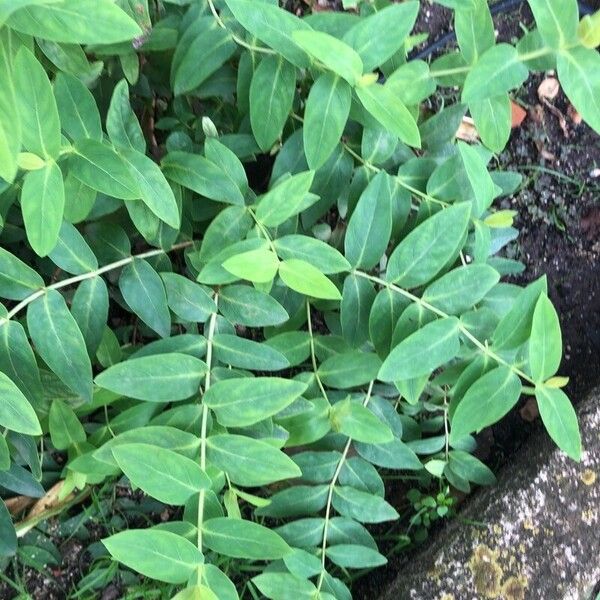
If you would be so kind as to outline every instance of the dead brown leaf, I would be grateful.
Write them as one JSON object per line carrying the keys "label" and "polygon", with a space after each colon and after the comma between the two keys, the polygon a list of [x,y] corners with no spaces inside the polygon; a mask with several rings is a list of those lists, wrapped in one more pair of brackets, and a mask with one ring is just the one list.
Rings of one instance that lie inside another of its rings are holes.
{"label": "dead brown leaf", "polygon": [[34,503],[35,499],[29,497],[23,496],[12,497],[4,501],[7,508],[12,516],[16,515],[20,513]]}
{"label": "dead brown leaf", "polygon": [[541,101],[548,100],[553,100],[558,94],[560,90],[560,85],[557,79],[553,77],[549,77],[544,79],[538,87],[537,93],[539,98]]}
{"label": "dead brown leaf", "polygon": [[465,116],[462,121],[456,133],[456,137],[461,140],[472,143],[479,140],[479,134],[475,126],[473,119]]}
{"label": "dead brown leaf", "polygon": [[567,108],[567,114],[568,116],[574,124],[574,125],[578,125],[582,123],[582,118],[578,111],[570,104],[569,104]]}
{"label": "dead brown leaf", "polygon": [[523,407],[520,410],[520,415],[522,419],[528,422],[532,422],[536,420],[539,415],[539,411],[536,399],[531,396],[525,403]]}

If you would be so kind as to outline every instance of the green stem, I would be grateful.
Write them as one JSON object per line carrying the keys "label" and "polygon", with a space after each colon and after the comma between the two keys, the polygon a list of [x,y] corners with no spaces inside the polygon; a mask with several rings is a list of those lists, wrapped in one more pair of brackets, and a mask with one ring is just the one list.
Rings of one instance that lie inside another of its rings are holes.
{"label": "green stem", "polygon": [[[326,563],[326,555],[328,532],[331,517],[332,499],[336,484],[350,449],[353,439],[349,437],[346,442],[343,450],[328,488],[328,493],[325,513],[325,517],[322,542],[321,551],[321,556],[322,564],[317,587],[320,592],[326,571],[325,565]],[[371,397],[374,384],[373,379],[369,384],[362,406],[365,407],[369,404]]]}
{"label": "green stem", "polygon": [[308,298],[306,302],[307,317],[307,321],[310,344],[311,360],[314,374],[319,388],[325,400],[329,403],[329,399],[326,391],[320,377],[318,373],[318,368],[316,358],[314,339],[312,323],[312,319],[310,309],[310,303]]}
{"label": "green stem", "polygon": [[47,291],[60,289],[103,274],[121,267],[125,266],[137,259],[144,259],[149,258],[191,246],[195,242],[191,241],[187,241],[172,246],[169,250],[157,249],[134,255],[119,260],[92,271],[63,280],[51,285],[41,288],[20,302],[7,313],[6,317],[0,318],[0,328],[32,302],[44,295]]}
{"label": "green stem", "polygon": [[[208,329],[206,358],[207,370],[204,389],[204,395],[210,389],[213,346],[213,342],[216,325],[217,311],[211,314]],[[200,444],[200,466],[203,471],[206,471],[206,446],[209,409],[207,405],[203,401],[202,408]],[[204,516],[205,494],[205,490],[201,489],[199,493],[198,506],[197,529],[197,547],[202,552],[202,527]],[[214,298],[215,304],[218,308],[218,293]],[[198,583],[200,583],[201,573],[199,569],[198,574]]]}
{"label": "green stem", "polygon": [[[452,316],[437,308],[408,291],[400,287],[390,283],[378,277],[370,275],[361,271],[354,270],[352,274],[366,279],[383,286],[400,294],[442,318],[448,318]],[[459,320],[459,329],[462,335],[468,339],[484,354],[499,364],[505,365],[521,378],[535,386],[535,381],[525,373],[514,365],[508,362],[495,353],[484,343],[480,342]]]}
{"label": "green stem", "polygon": [[258,220],[254,211],[251,207],[246,207],[264,238],[265,238],[269,245],[271,250],[277,255],[277,252],[273,242],[272,238],[267,229],[262,223]]}

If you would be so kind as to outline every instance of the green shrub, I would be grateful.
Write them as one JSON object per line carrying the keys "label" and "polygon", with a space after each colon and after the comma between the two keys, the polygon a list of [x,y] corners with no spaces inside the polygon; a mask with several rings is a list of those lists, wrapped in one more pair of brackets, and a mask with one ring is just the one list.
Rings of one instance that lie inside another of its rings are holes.
{"label": "green shrub", "polygon": [[[510,137],[510,94],[534,71],[555,69],[568,99],[595,130],[600,132],[600,58],[595,48],[598,19],[585,19],[579,30],[576,0],[529,0],[538,25],[515,45],[497,43],[486,0],[439,0],[454,10],[459,48],[430,63],[405,58],[421,37],[410,37],[419,6],[417,1],[361,3],[360,14],[320,12],[300,19],[268,0],[12,0],[0,2],[0,298],[0,410],[0,485],[7,493],[40,496],[61,474],[61,496],[121,477],[160,502],[184,507],[178,519],[158,526],[118,531],[103,541],[114,559],[150,578],[186,588],[175,597],[231,600],[244,590],[246,597],[347,599],[344,573],[386,562],[363,524],[395,520],[399,513],[386,501],[379,468],[411,472],[425,488],[439,479],[439,490],[493,483],[493,473],[474,456],[475,433],[501,419],[524,393],[536,396],[544,426],[563,451],[578,461],[581,451],[576,417],[557,374],[562,351],[559,323],[543,277],[523,289],[499,280],[522,266],[496,254],[516,236],[510,211],[494,210],[493,200],[518,188],[520,176],[487,168]],[[442,491],[435,498],[411,491],[417,525],[445,515],[452,503]],[[9,557],[18,549],[15,530],[5,505],[0,500],[0,555]],[[441,86],[455,88],[456,101],[424,120],[420,105]],[[468,109],[482,138],[481,146],[455,142],[455,132]],[[68,453],[67,465],[50,475],[38,462],[55,451]],[[263,154],[258,169],[244,167]]]}

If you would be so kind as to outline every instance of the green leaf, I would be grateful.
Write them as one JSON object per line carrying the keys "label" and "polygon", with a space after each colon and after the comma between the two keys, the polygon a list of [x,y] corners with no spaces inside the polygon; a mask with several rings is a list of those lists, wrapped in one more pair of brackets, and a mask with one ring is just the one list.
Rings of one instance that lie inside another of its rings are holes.
{"label": "green leaf", "polygon": [[154,445],[141,443],[119,444],[111,450],[120,468],[132,483],[154,498],[166,504],[175,505],[184,505],[189,498],[202,489],[208,489],[212,486],[210,479],[202,470],[198,463],[171,450],[158,447]]}
{"label": "green leaf", "polygon": [[504,148],[510,137],[512,118],[512,112],[510,98],[506,93],[498,96],[486,98],[482,100],[470,102],[469,108],[477,130],[483,143],[494,152],[501,152]]}
{"label": "green leaf", "polygon": [[527,78],[529,73],[527,68],[520,60],[516,49],[509,44],[501,43],[490,48],[484,52],[467,75],[462,94],[462,101],[467,103],[501,95],[521,85]]}
{"label": "green leaf", "polygon": [[135,443],[149,444],[177,452],[189,458],[197,457],[201,439],[192,434],[170,426],[160,425],[146,425],[138,428],[131,429],[112,438],[93,453],[93,457],[99,461],[117,467],[112,450],[120,445]]}
{"label": "green leaf", "polygon": [[516,348],[527,340],[530,335],[534,310],[540,295],[547,292],[547,285],[545,277],[542,277],[528,285],[525,289],[520,290],[510,310],[504,314],[493,333],[492,340],[494,347],[498,349],[511,348]]}
{"label": "green leaf", "polygon": [[[402,65],[387,78],[387,87],[391,89],[400,99],[406,106],[414,106],[434,93],[436,88],[436,83],[430,72],[429,66],[424,60],[412,60]],[[425,137],[421,128],[422,141],[425,145]]]}
{"label": "green leaf", "polygon": [[537,301],[533,315],[531,331],[531,336],[528,343],[529,353],[529,364],[533,378],[537,382],[543,382],[557,372],[560,365],[562,353],[562,338],[558,316],[551,302],[546,295],[542,294]]}
{"label": "green leaf", "polygon": [[369,315],[376,293],[372,285],[368,280],[353,274],[345,278],[340,309],[340,322],[343,336],[350,346],[357,348],[367,341],[369,334]]}
{"label": "green leaf", "polygon": [[363,523],[378,523],[397,519],[399,515],[395,509],[382,498],[363,491],[357,490],[348,486],[335,486],[333,496],[333,506],[340,515],[349,517]]}
{"label": "green leaf", "polygon": [[424,301],[449,314],[459,315],[480,302],[486,295],[499,281],[500,277],[496,270],[486,264],[473,264],[454,269],[441,277],[426,288],[422,297]]}
{"label": "green leaf", "polygon": [[292,108],[296,84],[296,69],[288,62],[278,55],[264,57],[253,75],[250,87],[250,120],[253,134],[260,148],[264,151],[268,151],[281,134],[285,123]]}
{"label": "green leaf", "polygon": [[314,584],[308,580],[299,578],[292,574],[271,572],[261,574],[252,578],[252,581],[264,597],[274,600],[284,600],[287,598],[293,598],[299,600],[311,600],[315,598],[316,588]]}
{"label": "green leaf", "polygon": [[371,568],[387,564],[387,559],[375,550],[361,545],[351,544],[338,544],[327,548],[326,557],[339,567],[356,569]]}
{"label": "green leaf", "polygon": [[58,450],[66,450],[72,445],[82,443],[86,441],[86,434],[80,422],[72,408],[60,399],[54,399],[50,407],[49,418],[49,426],[50,434],[53,446]]}
{"label": "green leaf", "polygon": [[217,165],[206,158],[201,156],[179,151],[169,152],[162,162],[163,172],[168,179],[214,201],[244,206],[244,197],[240,190]]}
{"label": "green leaf", "polygon": [[408,305],[408,300],[401,295],[388,288],[384,288],[378,292],[372,305],[369,317],[369,337],[379,355],[385,357],[389,352],[391,348],[392,338],[394,328],[401,314]]}
{"label": "green leaf", "polygon": [[60,117],[61,127],[71,139],[76,140],[90,138],[98,141],[102,140],[102,130],[99,112],[94,98],[88,88],[77,78],[67,73],[58,73],[54,85],[54,94]]}
{"label": "green leaf", "polygon": [[451,437],[453,441],[458,440],[466,435],[480,430],[499,421],[518,401],[522,387],[519,379],[509,367],[499,366],[485,374],[472,385],[471,385],[458,405],[452,419]]}
{"label": "green leaf", "polygon": [[17,548],[17,538],[16,533],[11,516],[4,502],[0,498],[0,557],[9,557],[15,555]]}
{"label": "green leaf", "polygon": [[455,27],[457,39],[461,52],[465,60],[470,64],[477,63],[478,57],[495,44],[495,38],[494,25],[488,4],[486,0],[474,0],[475,7],[455,10]]}
{"label": "green leaf", "polygon": [[21,207],[28,240],[35,252],[40,256],[47,256],[57,244],[63,218],[65,200],[63,179],[60,168],[54,161],[47,163],[44,168],[28,172],[25,177],[21,197]]}
{"label": "green leaf", "polygon": [[8,23],[11,27],[23,33],[57,42],[95,44],[109,44],[129,40],[142,34],[140,27],[120,8],[111,0],[61,0],[63,1],[29,6],[18,10],[10,16]]}
{"label": "green leaf", "polygon": [[314,171],[305,171],[292,176],[277,185],[262,196],[256,209],[256,219],[268,227],[276,227],[305,208],[305,199],[313,182],[314,176]]}
{"label": "green leaf", "polygon": [[235,53],[236,45],[228,31],[218,25],[212,16],[201,16],[187,28],[178,43],[173,60],[173,70],[171,77],[174,93],[180,95],[191,91],[205,81],[227,61]]}
{"label": "green leaf", "polygon": [[237,277],[257,283],[268,283],[273,280],[279,267],[279,261],[276,254],[272,251],[267,249],[257,249],[237,254],[224,261],[222,267]]}
{"label": "green leaf", "polygon": [[207,289],[184,276],[174,273],[167,272],[160,275],[166,290],[168,306],[177,316],[186,321],[204,323],[214,311],[216,313],[216,306]]}
{"label": "green leaf", "polygon": [[391,88],[385,85],[374,84],[366,87],[360,87],[355,90],[360,101],[364,107],[383,127],[409,145],[417,148],[421,146],[420,133],[414,118],[410,112],[397,97]]}
{"label": "green leaf", "polygon": [[243,427],[254,424],[275,414],[287,407],[305,392],[307,384],[298,381],[272,377],[260,377],[258,378],[235,378],[216,382],[206,392],[203,397],[203,402],[214,411],[219,422],[226,427]]}
{"label": "green leaf", "polygon": [[571,403],[565,393],[560,389],[543,386],[536,386],[535,394],[540,414],[545,427],[551,437],[561,450],[575,461],[581,461],[582,444],[576,414]]}
{"label": "green leaf", "polygon": [[8,321],[0,326],[0,370],[8,376],[17,386],[29,401],[36,407],[42,406],[43,394],[39,371],[34,354],[29,343],[25,331],[20,323],[13,321]]}
{"label": "green leaf", "polygon": [[467,452],[452,449],[449,453],[449,460],[448,465],[451,470],[456,474],[467,481],[471,481],[480,485],[495,485],[496,479],[492,471],[478,459]]}
{"label": "green leaf", "polygon": [[40,435],[42,432],[38,419],[30,403],[16,385],[2,372],[0,372],[0,396],[3,400],[0,404],[0,425],[12,431],[30,435]]}
{"label": "green leaf", "polygon": [[106,128],[111,141],[116,148],[123,148],[145,153],[146,147],[145,139],[137,118],[131,108],[129,96],[129,89],[126,79],[121,79],[114,88],[106,118]]}
{"label": "green leaf", "polygon": [[472,204],[463,202],[442,210],[423,222],[404,238],[391,255],[387,267],[386,278],[389,282],[394,283],[406,288],[413,288],[427,283],[440,272],[445,265],[457,255],[464,240],[468,225]]}
{"label": "green leaf", "polygon": [[267,339],[264,343],[276,349],[284,355],[291,366],[297,366],[303,363],[310,355],[310,337],[307,331],[290,331],[281,333]]}
{"label": "green leaf", "polygon": [[210,519],[204,522],[202,527],[203,543],[211,550],[225,556],[254,560],[278,560],[292,551],[287,544],[278,534],[266,527],[250,521],[221,517]]}
{"label": "green leaf", "polygon": [[583,118],[596,132],[600,134],[600,55],[596,50],[582,47],[576,47],[570,50],[566,50],[559,54],[557,60],[558,76],[562,87],[566,95]]}
{"label": "green leaf", "polygon": [[130,568],[152,579],[172,583],[185,583],[189,578],[203,562],[203,557],[200,551],[190,542],[183,537],[170,532],[153,529],[139,530],[131,529],[120,532],[101,541],[114,558]]}
{"label": "green leaf", "polygon": [[448,362],[459,353],[459,320],[452,317],[437,320],[429,323],[406,338],[394,348],[384,362],[378,374],[379,379],[390,382],[415,378],[428,375],[435,369]]}
{"label": "green leaf", "polygon": [[369,270],[375,266],[385,252],[390,239],[392,228],[392,191],[394,184],[393,178],[384,172],[380,172],[369,183],[361,195],[349,221],[345,238],[345,255],[353,267]]}
{"label": "green leaf", "polygon": [[119,288],[125,301],[132,311],[147,325],[162,337],[168,337],[171,329],[171,323],[165,289],[160,277],[147,261],[140,259],[135,259],[122,270],[119,280]]}
{"label": "green leaf", "polygon": [[34,343],[37,352],[50,368],[70,389],[78,394],[86,401],[92,401],[92,369],[83,337],[75,321],[71,315],[61,294],[55,290],[47,290],[45,294],[31,303],[27,311],[27,322],[29,333]]}
{"label": "green leaf", "polygon": [[375,12],[369,16],[361,18],[343,37],[343,41],[356,50],[364,64],[364,71],[368,72],[381,65],[390,59],[404,47],[406,38],[414,26],[418,12],[419,6],[418,2],[409,1],[401,4],[391,4]]}
{"label": "green leaf", "polygon": [[[0,79],[3,83],[0,93],[0,177],[12,184],[18,169],[17,157],[21,149],[23,139],[19,114],[21,108],[17,105],[15,91],[15,83],[13,73],[13,64],[12,47],[14,34],[9,28],[1,28],[0,33]],[[9,7],[15,4],[9,1]],[[3,10],[10,10],[7,6]],[[3,19],[0,14],[0,22]]]}
{"label": "green leaf", "polygon": [[381,443],[388,442],[393,440],[393,434],[389,427],[369,410],[357,402],[347,399],[336,403],[332,408],[330,415],[333,430],[343,434],[359,442],[370,443]]}
{"label": "green leaf", "polygon": [[[63,221],[60,227],[57,243],[49,254],[49,258],[59,267],[68,273],[79,275],[93,271],[98,268],[98,263],[95,256],[83,237],[75,227],[66,221]],[[48,220],[43,223],[47,224]]]}
{"label": "green leaf", "polygon": [[277,300],[265,293],[245,285],[232,285],[221,289],[219,308],[221,313],[232,323],[253,327],[278,326],[289,320],[289,315]]}
{"label": "green leaf", "polygon": [[71,312],[83,336],[90,358],[95,355],[100,345],[108,317],[109,305],[109,296],[107,287],[104,281],[99,275],[81,282],[74,295],[71,306]]}
{"label": "green leaf", "polygon": [[136,150],[123,148],[119,152],[120,156],[126,161],[130,172],[138,187],[142,201],[157,217],[172,227],[177,229],[180,225],[180,218],[179,207],[172,189],[159,167],[152,159]]}
{"label": "green leaf", "polygon": [[20,9],[29,5],[50,3],[57,0],[0,0],[0,25],[4,25],[5,21],[11,14]]}
{"label": "green leaf", "polygon": [[340,389],[345,389],[362,385],[376,378],[382,362],[376,354],[357,351],[343,353],[335,354],[325,360],[320,366],[318,370],[318,374],[325,385]]}
{"label": "green leaf", "polygon": [[259,371],[275,371],[284,369],[290,366],[284,355],[277,350],[265,344],[263,344],[231,334],[216,334],[213,339],[214,347],[214,356],[221,362],[234,367],[251,369]]}
{"label": "green leaf", "polygon": [[[240,190],[243,194],[247,192],[249,186],[247,176],[243,165],[235,153],[222,143],[213,137],[208,137],[204,143],[204,149],[206,158],[215,164],[219,165],[226,175]],[[249,216],[245,210],[243,213]]]}
{"label": "green leaf", "polygon": [[14,64],[14,79],[22,130],[24,147],[31,152],[47,159],[56,157],[60,150],[60,126],[58,112],[51,85],[44,69],[31,52],[23,46],[17,53]]}
{"label": "green leaf", "polygon": [[69,166],[74,176],[89,187],[110,196],[126,200],[133,200],[141,198],[141,191],[125,160],[111,147],[92,139],[86,139],[75,142],[74,150],[69,159]]}
{"label": "green leaf", "polygon": [[363,74],[363,63],[358,53],[346,43],[324,32],[304,30],[294,32],[293,39],[304,51],[326,67],[347,81],[350,85],[354,86]]}
{"label": "green leaf", "polygon": [[206,364],[193,356],[177,353],[155,355],[132,359],[116,364],[98,375],[95,380],[97,385],[120,395],[152,402],[172,402],[186,399],[198,393],[201,381],[206,372]]}
{"label": "green leaf", "polygon": [[253,487],[260,486],[291,478],[300,476],[301,472],[295,463],[285,454],[268,443],[240,435],[221,434],[210,436],[207,440],[207,457],[209,462],[226,473],[232,482],[242,486]]}
{"label": "green leaf", "polygon": [[577,29],[579,18],[578,4],[576,0],[527,0],[530,6],[534,16],[537,27],[545,44],[550,47],[556,49],[564,48],[569,45],[576,43],[577,37]]}
{"label": "green leaf", "polygon": [[294,259],[289,259],[283,261],[280,265],[279,274],[284,283],[290,288],[302,294],[316,298],[335,300],[341,299],[341,294],[335,285],[313,265],[302,260]]}
{"label": "green leaf", "polygon": [[40,275],[15,256],[0,246],[0,296],[12,300],[22,300],[36,291],[44,287],[44,282]]}
{"label": "green leaf", "polygon": [[324,73],[317,78],[310,90],[305,107],[303,133],[304,150],[309,167],[316,170],[325,164],[339,143],[349,116],[351,104],[351,88],[348,83],[333,73]]}

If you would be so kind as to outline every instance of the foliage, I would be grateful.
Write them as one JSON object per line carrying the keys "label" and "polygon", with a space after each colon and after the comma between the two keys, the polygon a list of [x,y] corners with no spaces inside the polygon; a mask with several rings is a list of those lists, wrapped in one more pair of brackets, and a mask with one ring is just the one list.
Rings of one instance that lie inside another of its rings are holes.
{"label": "foliage", "polygon": [[[496,255],[516,235],[510,211],[495,211],[494,200],[517,189],[519,176],[492,170],[493,153],[501,151],[510,134],[509,94],[533,71],[554,68],[568,97],[590,126],[600,132],[600,64],[596,16],[578,24],[576,0],[529,0],[537,25],[515,45],[496,43],[486,0],[443,0],[454,10],[459,49],[428,63],[405,58],[417,39],[410,36],[420,6],[417,1],[360,3],[360,13],[316,13],[299,19],[270,0],[18,0],[0,0],[0,295],[6,302],[0,308],[0,483],[2,493],[40,497],[57,479],[63,481],[58,500],[78,497],[121,477],[161,503],[184,507],[170,523],[127,530],[124,521],[107,520],[108,536],[95,557],[110,556],[135,572],[182,589],[174,598],[300,597],[344,600],[351,596],[342,579],[349,569],[368,569],[386,562],[363,524],[393,521],[399,514],[384,498],[383,472],[409,472],[427,489],[439,484],[439,494],[411,491],[412,524],[422,529],[450,511],[449,485],[464,491],[493,482],[493,473],[474,456],[475,434],[505,416],[523,393],[535,395],[548,433],[573,460],[582,454],[576,418],[557,373],[562,353],[560,327],[543,278],[522,289],[499,278],[519,271],[522,265]],[[458,86],[461,100],[425,119],[420,105],[441,86]],[[0,500],[0,554],[25,556],[4,503]],[[458,124],[469,109],[484,144],[471,146],[454,140]],[[247,177],[258,155],[268,177]],[[106,583],[118,573],[114,561],[101,571]],[[69,455],[63,468],[51,460],[55,451]],[[32,525],[17,525],[20,537]]]}

